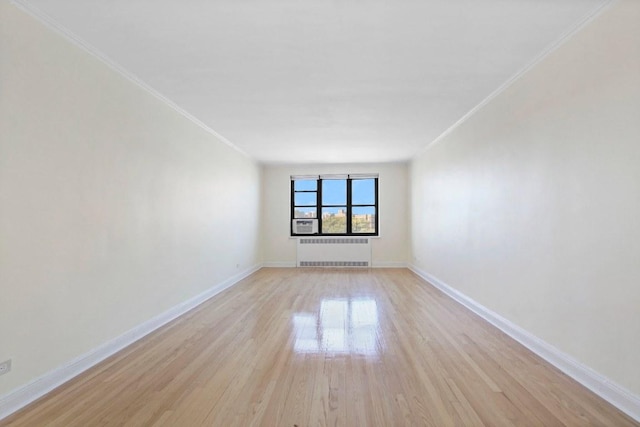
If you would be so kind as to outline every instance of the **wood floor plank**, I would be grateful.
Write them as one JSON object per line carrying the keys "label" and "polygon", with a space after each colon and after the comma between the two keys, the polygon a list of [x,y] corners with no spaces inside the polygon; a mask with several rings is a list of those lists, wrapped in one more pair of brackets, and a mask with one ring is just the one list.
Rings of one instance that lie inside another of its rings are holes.
{"label": "wood floor plank", "polygon": [[96,366],[1,422],[0,426],[328,426],[589,426],[636,426],[640,425],[406,269],[264,269]]}

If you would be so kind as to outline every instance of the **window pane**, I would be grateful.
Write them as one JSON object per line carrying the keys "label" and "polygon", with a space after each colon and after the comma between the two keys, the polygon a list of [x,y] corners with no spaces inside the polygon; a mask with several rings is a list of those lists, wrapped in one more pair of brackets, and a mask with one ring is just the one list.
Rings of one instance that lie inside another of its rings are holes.
{"label": "window pane", "polygon": [[322,205],[346,205],[347,202],[346,197],[346,180],[328,180],[322,180]]}
{"label": "window pane", "polygon": [[316,207],[295,207],[294,210],[294,219],[301,218],[316,218]]}
{"label": "window pane", "polygon": [[367,207],[352,207],[352,233],[375,233],[375,216],[376,214],[374,205]]}
{"label": "window pane", "polygon": [[294,199],[295,197],[294,204],[296,206],[315,206],[317,201],[317,192],[311,192],[307,193],[305,192],[303,193],[294,193]]}
{"label": "window pane", "polygon": [[317,190],[317,180],[295,180],[294,183],[294,190],[297,191],[313,191]]}
{"label": "window pane", "polygon": [[375,204],[375,179],[354,179],[352,182],[352,204],[361,205],[371,205]]}
{"label": "window pane", "polygon": [[322,211],[322,233],[347,233],[346,220],[346,205],[345,207],[323,208]]}

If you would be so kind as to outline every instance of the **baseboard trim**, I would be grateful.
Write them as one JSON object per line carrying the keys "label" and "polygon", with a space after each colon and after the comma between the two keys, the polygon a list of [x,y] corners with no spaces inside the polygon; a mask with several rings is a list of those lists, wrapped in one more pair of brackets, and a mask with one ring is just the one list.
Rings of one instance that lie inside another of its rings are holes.
{"label": "baseboard trim", "polygon": [[420,269],[414,265],[408,265],[411,271],[484,319],[581,384],[640,423],[640,396],[637,396],[583,364],[577,361],[561,351],[494,312],[483,306],[464,294],[453,288],[434,276]]}
{"label": "baseboard trim", "polygon": [[407,265],[408,266],[406,262],[372,262],[372,268],[407,268]]}
{"label": "baseboard trim", "polygon": [[31,382],[0,398],[0,420],[10,415],[48,393],[54,389],[126,347],[201,304],[216,295],[232,286],[261,268],[263,264],[257,264],[212,287],[206,291],[181,303],[153,318],[141,324],[120,336],[103,344],[91,351],[86,353],[47,373]]}
{"label": "baseboard trim", "polygon": [[282,262],[266,262],[262,265],[266,268],[295,268],[297,263],[293,262],[284,261]]}

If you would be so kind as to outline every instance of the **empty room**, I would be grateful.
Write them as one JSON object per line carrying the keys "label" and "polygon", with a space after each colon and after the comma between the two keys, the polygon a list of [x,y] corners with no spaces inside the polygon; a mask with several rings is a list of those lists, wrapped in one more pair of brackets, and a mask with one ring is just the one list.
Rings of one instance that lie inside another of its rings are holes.
{"label": "empty room", "polygon": [[640,2],[633,0],[232,1],[0,0],[0,426],[640,426]]}

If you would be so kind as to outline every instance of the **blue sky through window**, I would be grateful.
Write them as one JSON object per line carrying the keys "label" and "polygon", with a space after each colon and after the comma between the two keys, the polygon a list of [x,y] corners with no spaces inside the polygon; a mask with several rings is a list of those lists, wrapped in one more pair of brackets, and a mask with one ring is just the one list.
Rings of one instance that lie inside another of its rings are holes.
{"label": "blue sky through window", "polygon": [[[327,179],[322,181],[322,205],[344,205],[347,203],[346,198],[346,180],[333,180]],[[359,205],[375,205],[375,179],[354,179],[352,182],[352,204]]]}
{"label": "blue sky through window", "polygon": [[353,207],[352,210],[353,215],[375,215],[375,207],[371,206],[366,206],[364,207]]}
{"label": "blue sky through window", "polygon": [[297,191],[315,191],[317,188],[317,181],[315,180],[295,180],[294,183],[294,190]]}
{"label": "blue sky through window", "polygon": [[328,179],[322,181],[322,205],[346,205],[346,180],[343,179],[339,180]]}
{"label": "blue sky through window", "polygon": [[314,192],[310,193],[295,193],[295,205],[298,206],[312,206],[316,205],[317,200],[316,198],[316,194],[317,193]]}
{"label": "blue sky through window", "polygon": [[352,182],[352,204],[361,205],[375,205],[375,179],[354,179]]}

